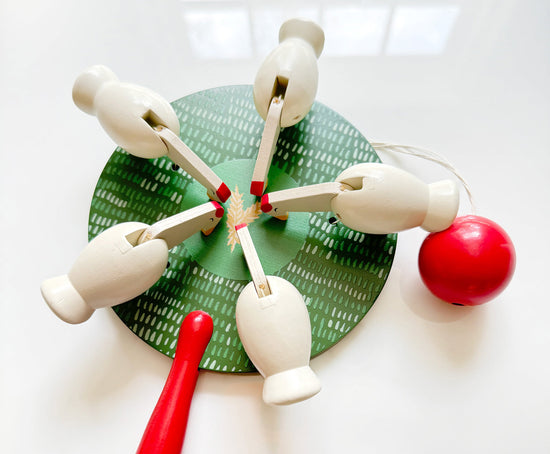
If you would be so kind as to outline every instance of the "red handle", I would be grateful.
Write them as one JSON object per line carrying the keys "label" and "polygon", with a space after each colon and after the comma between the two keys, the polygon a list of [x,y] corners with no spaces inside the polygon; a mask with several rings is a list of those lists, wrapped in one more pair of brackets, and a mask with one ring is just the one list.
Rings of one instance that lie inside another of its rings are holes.
{"label": "red handle", "polygon": [[198,367],[213,332],[213,325],[212,318],[206,313],[202,311],[194,311],[186,316],[181,326],[174,360],[163,390],[146,428],[136,454],[181,454],[191,402],[199,372]]}

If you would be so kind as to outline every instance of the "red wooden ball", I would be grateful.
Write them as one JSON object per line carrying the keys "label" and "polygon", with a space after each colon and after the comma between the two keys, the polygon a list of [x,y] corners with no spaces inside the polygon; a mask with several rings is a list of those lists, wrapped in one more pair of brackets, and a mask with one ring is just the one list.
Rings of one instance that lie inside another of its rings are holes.
{"label": "red wooden ball", "polygon": [[447,230],[428,235],[421,246],[418,263],[421,277],[424,283],[433,294],[443,300],[455,304],[470,306],[482,304],[494,298],[505,289],[512,277],[515,267],[515,250],[510,238],[499,225],[488,219],[477,216],[469,215],[457,218]]}

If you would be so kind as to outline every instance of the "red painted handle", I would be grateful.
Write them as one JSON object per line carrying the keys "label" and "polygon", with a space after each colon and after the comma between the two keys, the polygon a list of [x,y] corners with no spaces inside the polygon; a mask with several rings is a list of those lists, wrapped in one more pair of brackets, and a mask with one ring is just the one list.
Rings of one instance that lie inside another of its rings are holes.
{"label": "red painted handle", "polygon": [[207,313],[200,311],[194,311],[185,317],[180,329],[174,360],[163,390],[146,428],[136,454],[181,454],[191,402],[199,372],[198,367],[213,332],[213,323],[211,318]]}

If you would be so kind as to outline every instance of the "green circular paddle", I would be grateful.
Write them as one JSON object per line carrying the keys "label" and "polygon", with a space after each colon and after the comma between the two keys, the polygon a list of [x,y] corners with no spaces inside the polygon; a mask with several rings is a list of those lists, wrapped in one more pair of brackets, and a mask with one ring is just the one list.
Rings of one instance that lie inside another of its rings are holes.
{"label": "green circular paddle", "polygon": [[[207,90],[187,96],[172,103],[180,121],[182,140],[216,171],[233,193],[224,205],[225,215],[215,231],[208,238],[198,233],[170,251],[169,265],[160,280],[146,292],[133,300],[113,308],[122,321],[138,336],[161,353],[174,357],[179,326],[186,315],[198,309],[208,312],[214,320],[214,333],[201,362],[203,369],[227,372],[250,372],[255,370],[240,342],[235,321],[235,305],[239,294],[251,278],[234,232],[234,226],[246,221],[266,274],[281,276],[296,286],[306,300],[312,327],[312,356],[319,354],[343,338],[363,317],[372,306],[388,277],[395,251],[397,235],[369,235],[327,223],[331,213],[290,213],[288,221],[280,221],[261,212],[258,199],[248,193],[253,169],[264,125],[254,106],[251,86],[229,86]],[[205,189],[165,157],[152,160],[137,158],[117,148],[107,163],[98,181],[91,204],[89,222],[89,239],[120,222],[139,221],[151,224],[163,218],[208,201]],[[335,180],[340,172],[352,165],[363,162],[379,162],[379,158],[365,138],[346,120],[317,101],[303,121],[281,131],[269,175],[267,192]]]}

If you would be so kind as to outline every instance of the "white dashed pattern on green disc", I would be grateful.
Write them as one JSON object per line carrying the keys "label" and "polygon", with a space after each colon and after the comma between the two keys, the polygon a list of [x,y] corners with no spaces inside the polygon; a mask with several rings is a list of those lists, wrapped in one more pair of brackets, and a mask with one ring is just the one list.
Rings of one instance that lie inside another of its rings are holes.
{"label": "white dashed pattern on green disc", "polygon": [[[332,213],[302,213],[286,224],[258,211],[257,199],[247,194],[264,124],[254,107],[251,86],[230,86],[202,91],[171,103],[181,122],[181,137],[206,163],[217,170],[234,194],[224,205],[226,215],[210,238],[199,233],[170,251],[169,266],[159,281],[140,297],[113,308],[121,320],[138,336],[160,352],[173,357],[180,323],[189,312],[200,309],[209,313],[214,319],[214,332],[201,363],[203,369],[228,372],[248,372],[255,371],[240,342],[235,321],[235,305],[239,294],[249,280],[243,257],[240,263],[237,255],[243,253],[231,237],[229,223],[243,219],[248,223],[260,257],[272,273],[293,283],[304,296],[312,323],[312,357],[336,343],[354,328],[372,306],[388,277],[395,251],[397,235],[369,235],[353,231],[339,224],[333,226],[327,222]],[[206,192],[181,169],[175,169],[167,158],[148,160],[134,157],[117,148],[101,173],[92,201],[89,220],[89,239],[116,223],[128,221],[151,223],[208,200]],[[366,139],[346,120],[317,101],[305,119],[296,125],[281,131],[269,178],[268,191],[330,181],[349,166],[363,162],[379,162],[378,157]],[[209,247],[216,250],[216,260],[229,267],[218,275],[219,265],[207,260]],[[267,244],[288,245],[281,255]]]}

